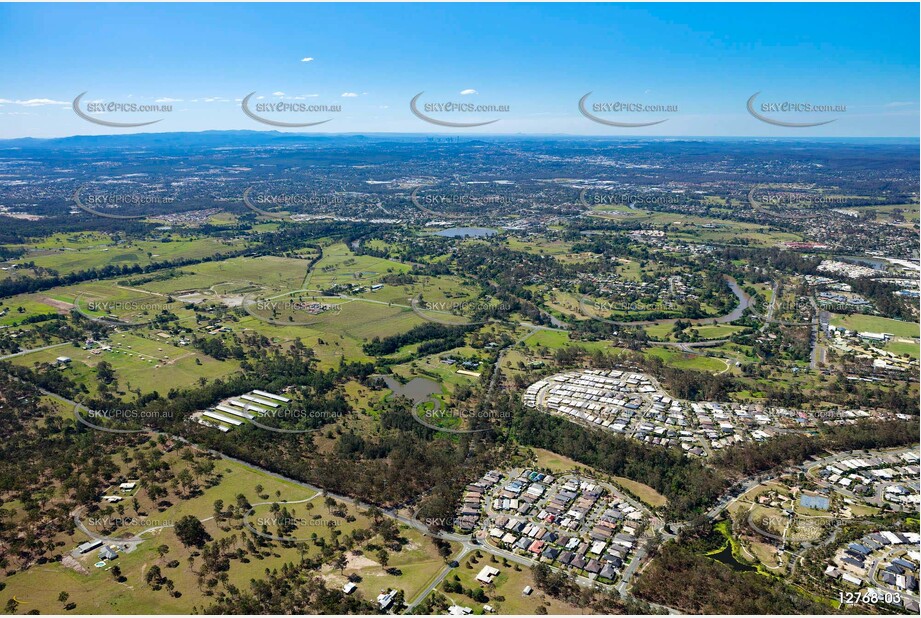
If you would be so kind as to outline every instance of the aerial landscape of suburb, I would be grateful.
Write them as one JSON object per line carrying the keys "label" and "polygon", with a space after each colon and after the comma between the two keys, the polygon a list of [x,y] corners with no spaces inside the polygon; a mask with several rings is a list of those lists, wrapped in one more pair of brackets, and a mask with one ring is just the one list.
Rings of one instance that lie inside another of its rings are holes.
{"label": "aerial landscape of suburb", "polygon": [[711,5],[20,5],[0,4],[0,297],[0,605],[6,614],[737,615],[918,614],[921,555],[919,409],[919,5]]}

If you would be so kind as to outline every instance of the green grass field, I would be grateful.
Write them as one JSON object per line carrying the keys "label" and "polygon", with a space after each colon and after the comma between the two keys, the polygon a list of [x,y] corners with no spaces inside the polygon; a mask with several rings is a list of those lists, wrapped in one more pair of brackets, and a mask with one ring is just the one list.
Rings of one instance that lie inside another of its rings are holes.
{"label": "green grass field", "polygon": [[195,385],[200,377],[209,380],[235,373],[239,368],[239,363],[233,360],[217,361],[190,347],[178,347],[166,341],[157,341],[132,333],[117,333],[111,340],[112,349],[94,354],[94,350],[71,347],[54,348],[17,357],[11,360],[16,364],[30,367],[37,363],[53,363],[58,356],[68,356],[72,358],[70,366],[59,370],[79,384],[85,384],[92,394],[98,390],[95,368],[103,359],[111,364],[118,380],[119,390],[138,389],[145,393],[157,390],[164,394],[170,388],[181,388]]}
{"label": "green grass field", "polygon": [[305,281],[305,287],[312,289],[326,289],[334,285],[358,285],[369,286],[376,282],[385,274],[406,272],[411,269],[410,265],[394,261],[363,255],[355,255],[344,243],[338,242],[324,248],[324,256],[315,266]]}
{"label": "green grass field", "polygon": [[179,277],[142,284],[143,289],[163,294],[174,294],[185,291],[212,291],[219,294],[241,294],[251,290],[266,289],[280,291],[290,291],[301,289],[304,278],[307,274],[308,260],[270,256],[264,256],[255,258],[247,257],[234,258],[217,262],[209,262],[181,268]]}
{"label": "green grass field", "polygon": [[[93,551],[78,559],[86,575],[57,562],[38,565],[5,578],[6,587],[0,593],[0,602],[5,604],[13,597],[19,602],[18,614],[35,610],[47,614],[66,613],[57,595],[65,591],[76,606],[71,612],[78,614],[189,614],[214,602],[196,582],[201,559],[197,556],[189,566],[192,551],[181,544],[172,529],[168,527],[144,535],[145,540],[134,552],[122,553],[105,568],[96,568],[97,552]],[[314,534],[330,543],[335,535],[348,533],[357,528],[370,529],[370,522],[357,507],[345,506],[345,513],[352,521],[333,515],[314,491],[237,462],[218,460],[214,472],[220,475],[220,482],[191,499],[171,499],[175,504],[162,511],[157,511],[141,489],[138,496],[146,525],[169,525],[188,513],[201,519],[213,540],[240,534],[240,529],[213,520],[214,502],[220,499],[227,505],[235,503],[237,494],[243,494],[251,504],[273,500],[287,509],[292,516],[311,523],[318,514],[322,525],[304,525],[307,539]],[[400,551],[389,551],[388,566],[398,568],[401,574],[385,573],[373,551],[365,551],[363,556],[352,555],[342,573],[327,564],[319,573],[329,587],[341,588],[347,575],[354,573],[362,577],[357,593],[372,601],[384,587],[404,590],[407,600],[417,596],[445,564],[431,540],[407,526],[400,525],[400,534],[406,541]],[[231,560],[227,583],[247,590],[252,579],[262,579],[266,569],[280,569],[284,563],[299,562],[302,548],[305,556],[317,556],[321,551],[313,542],[285,548],[276,542],[260,555],[249,554],[246,561]],[[174,598],[164,589],[156,591],[145,583],[144,574],[154,565],[159,566],[164,576],[173,580],[181,596]],[[248,520],[257,530],[261,530],[259,518],[271,515],[267,505],[258,507]],[[73,536],[63,538],[67,552],[88,538],[78,530]],[[175,454],[164,457],[174,473],[180,471],[185,465]],[[109,571],[110,565],[118,565],[126,579],[123,583],[117,582]],[[163,559],[156,552],[161,543],[169,548]],[[128,505],[126,516],[134,516],[133,508]],[[135,527],[124,527],[121,532],[135,531]],[[172,560],[178,561],[177,567],[166,566]],[[262,486],[261,495],[256,492],[257,484]],[[380,543],[379,537],[368,541]]]}
{"label": "green grass field", "polygon": [[835,326],[842,326],[850,330],[862,332],[888,333],[897,337],[909,337],[918,338],[921,331],[919,324],[875,316],[860,314],[843,315],[839,314],[832,314],[831,324]]}
{"label": "green grass field", "polygon": [[[489,554],[483,553],[479,559],[473,553],[466,558],[448,576],[447,581],[457,577],[464,589],[482,588],[489,599],[488,604],[494,608],[496,615],[533,615],[538,612],[538,607],[544,607],[548,614],[573,614],[582,613],[576,607],[552,598],[536,590],[526,597],[523,593],[524,588],[528,586],[535,590],[534,579],[528,567],[518,565],[517,569],[511,562],[508,566],[502,564],[501,559],[492,562]],[[465,594],[453,593],[445,593],[442,587],[438,587],[438,592],[458,605],[470,607],[474,614],[483,614],[483,603],[478,603]],[[485,586],[474,578],[482,567],[487,565],[501,570],[490,586]]]}
{"label": "green grass field", "polygon": [[130,266],[134,265],[143,266],[180,257],[186,259],[198,259],[244,247],[244,243],[232,243],[214,238],[174,236],[168,242],[139,240],[126,243],[116,243],[106,235],[93,233],[64,236],[59,234],[30,245],[27,254],[15,262],[34,262],[37,267],[50,269],[62,274],[97,268],[110,264]]}
{"label": "green grass field", "polygon": [[918,343],[902,342],[891,341],[886,343],[883,349],[898,355],[908,355],[916,359],[921,358],[921,347]]}
{"label": "green grass field", "polygon": [[687,354],[678,350],[659,347],[648,348],[644,353],[648,356],[654,356],[662,359],[666,365],[679,369],[684,369],[713,372],[717,372],[725,370],[727,366],[725,362],[719,359],[698,355]]}
{"label": "green grass field", "polygon": [[[181,544],[170,527],[145,536],[147,540],[133,552],[121,554],[112,564],[117,564],[127,580],[123,583],[116,582],[108,568],[95,568],[97,552],[93,551],[80,558],[79,563],[88,571],[85,575],[56,562],[36,566],[6,578],[6,588],[0,592],[0,602],[5,604],[11,597],[20,601],[19,612],[24,613],[35,610],[48,614],[65,613],[58,597],[59,592],[68,592],[70,602],[76,603],[73,613],[81,614],[188,614],[213,602],[196,584],[196,578],[187,561],[192,552]],[[259,483],[273,496],[279,490],[287,500],[308,498],[314,493],[295,484],[283,481],[242,464],[221,459],[215,468],[223,477],[219,485],[206,489],[202,495],[179,503],[162,513],[152,510],[146,516],[148,523],[167,524],[186,513],[205,518],[212,516],[214,499],[223,499],[226,504],[233,504],[236,494],[243,493],[252,502],[259,501],[254,488]],[[228,582],[246,588],[250,579],[263,577],[265,567],[280,567],[284,562],[299,560],[299,551],[295,548],[286,549],[276,545],[273,551],[275,556],[252,559],[247,563],[232,561]],[[165,576],[173,580],[181,596],[175,599],[164,590],[155,591],[144,582],[144,574],[152,565],[158,565]],[[203,523],[213,539],[228,536],[233,532],[222,531],[212,519]],[[66,552],[88,538],[79,531],[65,543]],[[155,548],[163,543],[170,549],[164,558],[160,558]],[[170,560],[179,560],[179,565],[172,568],[165,566]],[[201,561],[198,557],[191,567],[196,570]],[[142,491],[140,495],[143,511],[146,500]]]}
{"label": "green grass field", "polygon": [[68,308],[64,305],[54,306],[54,301],[43,294],[28,294],[0,300],[0,325],[14,325],[31,316],[42,315],[64,314],[68,313]]}

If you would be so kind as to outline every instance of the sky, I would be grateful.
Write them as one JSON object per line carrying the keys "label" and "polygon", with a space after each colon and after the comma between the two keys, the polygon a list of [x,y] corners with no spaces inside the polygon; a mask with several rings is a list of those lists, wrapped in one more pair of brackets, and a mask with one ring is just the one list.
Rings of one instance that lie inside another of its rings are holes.
{"label": "sky", "polygon": [[[919,5],[915,3],[767,4],[661,4],[0,4],[0,138],[241,129],[326,133],[559,134],[628,136],[911,137],[919,136]],[[325,111],[274,111],[265,105],[326,106]],[[109,111],[112,105],[158,106],[155,111]],[[144,127],[109,127],[92,120],[133,124],[160,120]],[[314,126],[281,129],[270,122],[320,123]],[[91,121],[74,112],[73,100],[83,93],[78,107]],[[802,105],[829,106],[820,111],[802,111]],[[454,127],[437,122],[472,125],[495,120],[489,125]],[[460,106],[488,106],[470,111],[455,111]],[[448,112],[436,105],[460,103]],[[416,94],[418,115],[409,107]]]}

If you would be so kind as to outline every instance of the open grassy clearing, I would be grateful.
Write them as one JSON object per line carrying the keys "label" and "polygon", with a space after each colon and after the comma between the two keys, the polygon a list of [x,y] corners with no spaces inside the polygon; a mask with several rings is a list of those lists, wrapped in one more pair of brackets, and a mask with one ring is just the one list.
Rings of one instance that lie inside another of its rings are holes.
{"label": "open grassy clearing", "polygon": [[218,361],[192,348],[175,346],[165,341],[157,341],[132,333],[118,333],[111,338],[111,351],[93,350],[71,347],[64,347],[38,351],[11,359],[15,364],[31,367],[38,363],[54,363],[57,356],[69,356],[72,360],[69,366],[57,369],[77,383],[86,386],[91,393],[96,393],[99,389],[95,369],[100,362],[105,361],[112,365],[118,381],[119,390],[124,391],[138,389],[146,393],[156,390],[164,394],[170,388],[192,387],[201,377],[210,380],[236,372],[239,368],[239,362],[232,360]]}
{"label": "open grassy clearing", "polygon": [[623,488],[629,491],[644,503],[652,507],[659,507],[667,505],[667,498],[648,485],[623,477],[616,476],[612,477],[617,484]]}
{"label": "open grassy clearing", "polygon": [[[456,576],[464,589],[483,589],[489,600],[486,604],[492,606],[496,614],[505,615],[534,615],[541,606],[550,614],[574,614],[581,613],[580,609],[552,598],[537,590],[526,596],[522,593],[525,587],[535,588],[534,580],[529,568],[511,563],[507,566],[503,565],[500,558],[493,562],[490,555],[482,552],[482,556],[478,558],[475,553],[468,556],[448,576],[445,581],[453,580]],[[467,595],[453,592],[447,594],[441,586],[436,591],[458,605],[470,607],[474,614],[484,614],[483,604],[475,601]],[[478,572],[486,565],[499,569],[500,573],[494,579],[491,585],[485,586],[475,579]]]}
{"label": "open grassy clearing", "polygon": [[572,243],[560,240],[553,240],[549,239],[544,236],[533,235],[523,239],[511,236],[505,241],[510,250],[540,255],[567,256],[572,255]]}
{"label": "open grassy clearing", "polygon": [[300,289],[310,261],[305,259],[262,256],[257,258],[247,257],[233,258],[216,262],[209,262],[180,268],[180,276],[160,281],[152,281],[139,286],[150,291],[163,294],[176,294],[180,292],[191,291],[212,290],[219,294],[238,294],[263,289],[282,291],[290,291]]}
{"label": "open grassy clearing", "polygon": [[65,314],[69,313],[69,307],[67,303],[59,303],[42,293],[26,294],[0,300],[0,325],[12,325],[20,323],[25,319],[33,316],[44,315]]}
{"label": "open grassy clearing", "polygon": [[[689,335],[696,331],[697,335],[696,340],[725,339],[738,332],[742,331],[745,327],[728,324],[702,324],[704,325],[694,326],[683,331]],[[672,324],[657,324],[644,327],[644,329],[650,337],[654,337],[663,341],[677,341]]]}
{"label": "open grassy clearing", "polygon": [[[457,373],[458,369],[457,365],[448,365],[440,361],[440,356],[448,354],[458,354],[465,348],[459,348],[436,355],[432,355],[406,363],[390,367],[394,374],[406,379],[411,379],[415,377],[424,377],[436,380],[451,394],[458,385],[467,384],[472,384],[481,379],[475,377]],[[472,371],[478,373],[482,376],[489,376],[488,368],[481,364],[480,368]]]}
{"label": "open grassy clearing", "polygon": [[[109,565],[118,565],[128,581],[117,583],[108,568],[96,568],[97,552],[93,551],[78,560],[87,571],[85,575],[58,563],[40,564],[6,579],[7,586],[0,594],[0,603],[14,597],[21,602],[20,611],[24,613],[36,608],[43,613],[65,613],[57,595],[62,591],[69,594],[68,601],[76,603],[74,612],[84,614],[167,614],[188,613],[211,602],[195,582],[200,557],[189,567],[192,551],[181,544],[170,527],[144,536],[147,540],[133,552],[123,553]],[[152,507],[143,490],[137,495],[146,519],[153,525],[168,524],[184,514],[193,514],[202,519],[213,516],[213,502],[222,498],[226,504],[234,503],[237,494],[243,493],[252,503],[260,501],[254,487],[261,484],[266,495],[280,491],[287,500],[310,498],[314,492],[236,462],[219,460],[215,469],[221,476],[220,483],[192,499],[182,501],[160,513]],[[234,560],[228,573],[231,584],[247,588],[250,579],[262,577],[265,567],[276,568],[285,562],[299,560],[299,551],[295,548],[283,548],[276,545],[268,556],[251,557],[247,564]],[[144,574],[152,565],[158,565],[165,576],[173,580],[181,596],[175,599],[164,589],[156,592],[144,582]],[[204,522],[207,532],[216,539],[235,534],[240,537],[240,530],[223,531],[212,519]],[[78,530],[66,543],[67,550],[88,539]],[[174,465],[177,473],[185,466],[173,456],[167,455],[164,459]],[[169,547],[168,553],[161,559],[156,549],[162,543]],[[129,505],[125,517],[137,516]],[[166,566],[172,559],[179,562],[174,568]]]}
{"label": "open grassy clearing", "polygon": [[[193,552],[181,544],[170,527],[144,535],[147,540],[132,552],[122,553],[105,568],[96,568],[97,551],[90,552],[79,560],[86,575],[59,563],[41,564],[6,578],[6,588],[0,592],[0,603],[15,597],[20,603],[19,612],[65,613],[57,594],[66,591],[76,607],[71,611],[82,614],[188,614],[209,605],[211,600],[196,583],[201,557],[189,562]],[[225,505],[235,504],[237,495],[242,493],[250,503],[276,501],[294,517],[301,518],[304,536],[311,540],[314,534],[329,543],[339,534],[346,534],[357,528],[370,529],[371,523],[359,509],[347,505],[338,516],[327,508],[322,499],[311,490],[236,462],[221,460],[215,461],[219,482],[191,499],[181,500],[159,512],[141,489],[137,496],[147,524],[168,525],[187,513],[204,520],[206,530],[214,540],[250,532],[237,519],[218,523],[213,518],[215,500],[223,500]],[[383,587],[401,589],[409,600],[418,595],[444,563],[430,539],[405,525],[399,525],[400,535],[406,540],[399,551],[389,550],[388,568],[398,569],[388,574],[380,564],[375,551],[348,554],[348,566],[341,572],[330,566],[322,567],[320,574],[330,587],[341,587],[347,575],[356,574],[361,577],[356,593],[372,601]],[[258,555],[249,554],[244,561],[231,560],[227,583],[247,590],[250,580],[262,578],[266,569],[277,569],[287,562],[297,562],[301,556],[320,556],[320,548],[312,541],[289,547],[273,542]],[[145,583],[144,574],[155,564],[174,582],[181,595],[176,599],[164,589],[156,591]],[[259,506],[248,520],[259,531],[266,518],[273,524],[270,508]],[[172,453],[164,457],[176,474],[187,465]],[[78,531],[64,543],[69,548],[88,539]],[[108,569],[117,564],[126,578],[124,583],[118,583]],[[156,550],[163,543],[169,548],[162,559]],[[135,516],[134,508],[128,505],[125,517]],[[137,526],[126,526],[120,532],[136,531]],[[380,545],[380,537],[369,540]],[[261,484],[261,494],[255,490]]]}
{"label": "open grassy clearing", "polygon": [[[430,539],[409,527],[400,525],[401,534],[409,541],[399,552],[388,551],[387,567],[382,566],[376,552],[365,552],[360,555],[348,554],[348,565],[341,572],[328,565],[321,570],[321,575],[330,587],[341,588],[346,582],[349,575],[357,575],[360,579],[356,593],[360,593],[364,598],[373,600],[383,591],[393,589],[402,590],[407,601],[415,599],[445,565],[445,560],[438,554],[437,549]],[[364,527],[368,527],[367,519],[360,515],[357,522]],[[459,545],[452,543],[452,555],[458,551]],[[396,571],[388,572],[391,568]]]}
{"label": "open grassy clearing", "polygon": [[26,254],[12,263],[33,262],[38,267],[50,269],[63,274],[111,265],[143,266],[176,258],[198,259],[243,247],[244,243],[232,243],[218,239],[203,237],[199,238],[178,236],[170,238],[168,242],[143,240],[120,243],[113,242],[107,235],[92,234],[85,237],[75,238],[76,243],[57,235],[48,241],[31,246]]}
{"label": "open grassy clearing", "polygon": [[338,365],[342,358],[357,361],[367,361],[372,359],[362,352],[362,342],[354,338],[341,333],[331,333],[324,329],[316,328],[312,326],[280,326],[271,324],[247,315],[232,325],[233,330],[243,333],[247,331],[255,331],[267,337],[275,343],[285,346],[299,339],[308,347],[312,348],[318,360],[320,368],[330,368]]}
{"label": "open grassy clearing", "polygon": [[344,243],[338,242],[324,248],[324,256],[316,265],[304,282],[305,286],[312,289],[326,289],[335,285],[345,285],[352,286],[356,285],[367,286],[378,282],[381,276],[391,273],[402,273],[411,269],[410,265],[390,260],[364,255],[355,255]]}
{"label": "open grassy clearing", "polygon": [[358,300],[353,300],[341,303],[341,311],[327,312],[314,317],[318,319],[309,326],[329,335],[340,334],[361,341],[370,340],[374,337],[386,337],[404,332],[417,325],[424,323],[424,319],[414,314],[411,309]]}
{"label": "open grassy clearing", "polygon": [[921,346],[917,343],[901,341],[888,341],[882,348],[897,355],[907,355],[917,359],[921,358]]}
{"label": "open grassy clearing", "polygon": [[831,324],[835,326],[842,326],[850,330],[861,332],[887,333],[899,337],[907,337],[918,338],[921,330],[918,323],[913,323],[881,317],[859,314],[844,315],[840,314],[832,314]]}
{"label": "open grassy clearing", "polygon": [[[600,478],[608,478],[608,475],[602,474],[591,468],[574,460],[545,449],[533,448],[538,468],[550,470],[554,475],[578,469],[586,470]],[[654,507],[664,506],[667,502],[666,498],[647,485],[624,477],[615,476],[611,478],[616,484],[629,491],[643,502]]]}
{"label": "open grassy clearing", "polygon": [[657,347],[655,348],[649,348],[643,352],[648,356],[654,356],[662,359],[668,366],[680,369],[687,369],[714,372],[724,371],[727,367],[725,362],[717,358],[713,358],[695,354],[689,354],[673,349]]}

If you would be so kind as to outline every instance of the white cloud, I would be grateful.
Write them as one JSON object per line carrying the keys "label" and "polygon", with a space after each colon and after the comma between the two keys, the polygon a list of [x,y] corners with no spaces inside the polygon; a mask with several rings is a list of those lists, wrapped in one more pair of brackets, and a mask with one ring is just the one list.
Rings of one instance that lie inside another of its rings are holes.
{"label": "white cloud", "polygon": [[479,94],[477,90],[470,88],[472,89],[465,89],[460,92],[460,95],[464,95],[464,96],[468,95]]}
{"label": "white cloud", "polygon": [[182,102],[182,99],[173,98],[167,97],[162,97],[155,100],[155,103],[167,103]]}
{"label": "white cloud", "polygon": [[915,105],[915,102],[905,101],[896,101],[885,104],[885,107],[902,107]]}
{"label": "white cloud", "polygon": [[64,101],[60,101],[44,98],[37,98],[35,99],[9,101],[12,103],[27,107],[33,107],[49,105],[69,105],[71,102]]}
{"label": "white cloud", "polygon": [[285,93],[281,91],[272,92],[273,96],[280,97],[284,97],[285,95]]}
{"label": "white cloud", "polygon": [[305,57],[301,59],[301,62],[310,62],[314,61],[314,58],[312,57]]}
{"label": "white cloud", "polygon": [[352,92],[345,92],[341,94],[341,97],[351,98],[360,96],[356,93]]}

